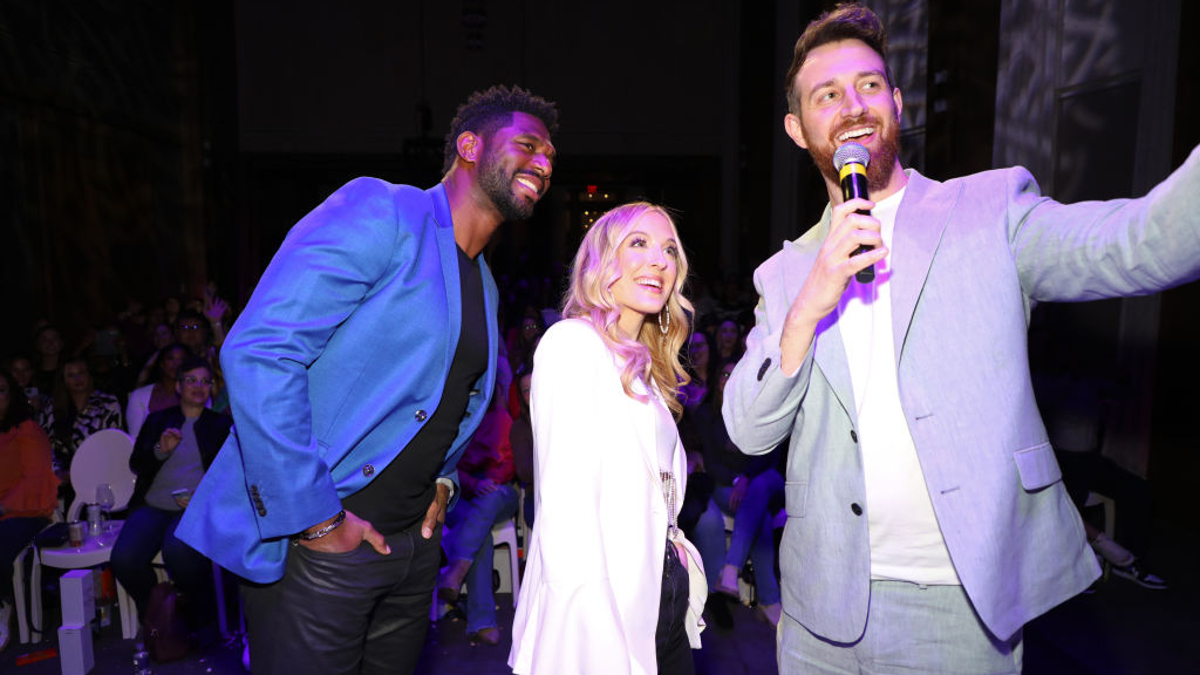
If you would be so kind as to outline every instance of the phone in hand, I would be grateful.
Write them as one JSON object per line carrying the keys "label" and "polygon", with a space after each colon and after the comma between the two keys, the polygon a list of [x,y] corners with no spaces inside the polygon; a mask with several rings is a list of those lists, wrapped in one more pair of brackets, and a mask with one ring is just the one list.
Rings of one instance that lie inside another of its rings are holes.
{"label": "phone in hand", "polygon": [[181,509],[185,509],[190,501],[192,490],[188,488],[182,488],[177,490],[172,491],[171,495],[175,502]]}

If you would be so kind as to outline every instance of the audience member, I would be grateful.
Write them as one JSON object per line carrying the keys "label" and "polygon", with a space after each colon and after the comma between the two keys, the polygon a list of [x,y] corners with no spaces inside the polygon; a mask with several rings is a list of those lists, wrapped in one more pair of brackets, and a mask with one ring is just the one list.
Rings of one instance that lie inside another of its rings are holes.
{"label": "audience member", "polygon": [[81,357],[72,357],[63,362],[60,377],[55,387],[53,404],[44,410],[40,421],[42,427],[49,435],[54,453],[55,469],[64,486],[59,490],[66,504],[70,504],[75,494],[69,486],[69,473],[71,461],[80,444],[89,436],[99,430],[110,428],[124,429],[123,417],[119,401],[114,395],[96,390],[89,369],[87,360]]}
{"label": "audience member", "polygon": [[1090,492],[1094,491],[1114,500],[1117,505],[1114,538],[1084,518],[1084,526],[1088,541],[1094,551],[1112,565],[1111,573],[1152,590],[1164,590],[1169,586],[1161,577],[1148,571],[1141,561],[1150,547],[1153,532],[1152,501],[1147,482],[1101,454],[1105,413],[1114,403],[1119,390],[1114,382],[1080,374],[1077,348],[1059,350],[1054,363],[1046,365],[1058,371],[1047,375],[1034,374],[1035,392],[1067,491],[1076,507],[1082,514]]}
{"label": "audience member", "polygon": [[[759,616],[774,625],[778,624],[781,613],[779,580],[775,568],[775,552],[773,532],[773,509],[782,503],[784,489],[783,478],[775,468],[781,449],[753,457],[742,454],[729,438],[720,411],[723,402],[724,384],[736,364],[728,360],[720,368],[719,375],[704,404],[691,414],[697,439],[703,452],[705,470],[713,482],[713,493],[707,509],[700,517],[695,527],[695,541],[708,571],[709,591],[739,598],[738,578],[744,563],[749,558],[753,564]],[[723,514],[733,518],[733,528],[727,549]]]}
{"label": "audience member", "polygon": [[689,339],[688,348],[688,359],[685,366],[691,379],[680,387],[681,400],[684,406],[685,413],[694,409],[706,399],[710,384],[713,380],[712,376],[716,369],[717,365],[720,361],[714,356],[713,339],[709,334],[703,331],[695,331]]}
{"label": "audience member", "polygon": [[45,392],[54,392],[58,376],[58,372],[62,364],[64,342],[58,329],[49,324],[45,324],[35,329],[34,337],[35,361],[36,371],[34,381],[39,390]]}
{"label": "audience member", "polygon": [[211,587],[212,569],[209,560],[175,537],[175,529],[191,495],[227,437],[233,419],[205,408],[212,389],[212,371],[206,360],[200,357],[189,357],[177,367],[176,390],[179,404],[150,414],[139,432],[129,463],[137,478],[128,516],[113,547],[111,565],[116,578],[136,602],[140,618],[145,618],[146,603],[157,580],[151,561],[160,550],[168,573],[175,585],[188,599],[189,618],[193,629],[214,618]]}
{"label": "audience member", "polygon": [[510,436],[513,422],[507,411],[503,394],[498,387],[488,409],[457,465],[462,494],[456,506],[447,513],[442,542],[449,564],[441,570],[438,580],[438,598],[448,602],[456,601],[465,577],[467,588],[466,613],[468,640],[494,645],[500,641],[492,584],[494,540],[490,532],[493,526],[515,516],[518,504],[518,494],[512,482],[515,471]]}
{"label": "audience member", "polygon": [[736,362],[742,354],[742,337],[739,323],[734,319],[723,319],[716,329],[716,349],[715,360],[722,363],[730,361]]}
{"label": "audience member", "polygon": [[214,329],[220,330],[221,340],[225,340],[221,321],[212,320],[199,312],[184,308],[179,312],[174,323],[176,340],[186,346],[192,354],[206,358],[213,373],[213,385],[211,407],[215,412],[226,412],[229,408],[229,400],[222,369],[218,356],[218,346],[214,339]]}
{"label": "audience member", "polygon": [[510,431],[510,439],[516,475],[519,485],[525,492],[524,504],[520,505],[527,525],[533,527],[535,515],[534,451],[530,411],[530,398],[532,379],[532,368],[527,366],[524,370],[518,371],[513,389],[517,392],[517,412]]}
{"label": "audience member", "polygon": [[126,409],[126,425],[130,436],[136,439],[143,423],[150,413],[180,405],[177,379],[178,367],[191,355],[187,347],[180,343],[172,343],[159,351],[154,359],[151,369],[154,374],[153,382],[137,389],[130,393]]}
{"label": "audience member", "polygon": [[59,482],[53,471],[49,440],[32,418],[33,412],[22,389],[11,374],[0,371],[0,651],[9,641],[13,593],[10,581],[13,576],[13,564],[16,557],[48,523],[57,503],[56,488]]}
{"label": "audience member", "polygon": [[11,358],[8,362],[8,371],[12,374],[17,386],[22,389],[33,411],[35,420],[43,409],[50,405],[50,396],[53,390],[41,390],[37,385],[35,378],[36,371],[32,360],[25,355],[18,355]]}

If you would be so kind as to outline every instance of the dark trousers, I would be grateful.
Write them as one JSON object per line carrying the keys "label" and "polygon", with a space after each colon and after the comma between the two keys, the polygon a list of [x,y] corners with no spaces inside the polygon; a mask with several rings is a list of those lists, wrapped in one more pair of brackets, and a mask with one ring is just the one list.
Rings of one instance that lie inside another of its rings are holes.
{"label": "dark trousers", "polygon": [[688,572],[681,562],[675,546],[668,540],[666,546],[658,620],[655,637],[658,672],[662,675],[693,675],[694,663],[685,627],[686,613],[688,609],[689,581]]}
{"label": "dark trousers", "polygon": [[1082,512],[1089,492],[1095,491],[1113,499],[1117,506],[1114,538],[1137,557],[1143,557],[1151,546],[1153,533],[1152,499],[1147,481],[1121,467],[1098,451],[1082,452],[1057,451],[1055,454],[1062,471],[1064,484],[1077,508]]}
{"label": "dark trousers", "polygon": [[123,525],[113,547],[110,564],[115,577],[135,601],[140,619],[144,618],[146,605],[153,588],[159,582],[151,562],[160,550],[168,574],[175,586],[188,600],[188,617],[194,629],[216,618],[212,564],[208,559],[175,536],[175,530],[182,516],[183,511],[165,511],[145,504],[132,511]]}
{"label": "dark trousers", "polygon": [[35,539],[37,535],[50,521],[46,518],[13,517],[0,520],[0,600],[8,600],[14,597],[11,581],[13,577],[13,564],[18,554]]}
{"label": "dark trousers", "polygon": [[423,649],[440,557],[441,527],[429,541],[422,538],[420,521],[405,531],[385,536],[392,554],[382,557],[366,542],[350,552],[335,554],[316,552],[300,546],[289,546],[284,578],[272,584],[244,583],[242,587],[253,672],[257,675],[407,674],[413,671]]}

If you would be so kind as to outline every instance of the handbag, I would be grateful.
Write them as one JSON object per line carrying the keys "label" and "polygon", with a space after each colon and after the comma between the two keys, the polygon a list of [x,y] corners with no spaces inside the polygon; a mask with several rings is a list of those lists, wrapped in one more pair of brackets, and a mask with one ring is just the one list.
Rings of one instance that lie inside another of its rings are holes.
{"label": "handbag", "polygon": [[153,588],[148,599],[143,620],[143,637],[145,648],[155,662],[164,663],[181,659],[188,653],[190,642],[190,637],[186,621],[184,617],[181,597],[171,582],[161,582]]}

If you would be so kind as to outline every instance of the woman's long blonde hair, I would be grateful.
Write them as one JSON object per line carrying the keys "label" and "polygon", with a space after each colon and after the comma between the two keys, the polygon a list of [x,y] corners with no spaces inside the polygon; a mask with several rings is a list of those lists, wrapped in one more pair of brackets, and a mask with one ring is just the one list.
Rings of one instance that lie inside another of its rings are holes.
{"label": "woman's long blonde hair", "polygon": [[[590,322],[608,346],[622,361],[621,381],[626,395],[644,402],[648,397],[633,393],[632,384],[639,377],[651,388],[657,388],[669,409],[678,417],[683,411],[677,396],[678,388],[690,379],[679,359],[680,349],[691,334],[692,303],[681,293],[687,277],[688,263],[674,221],[664,208],[645,202],[634,202],[614,208],[599,218],[584,236],[572,265],[569,287],[564,297],[563,314],[564,318],[580,318]],[[651,213],[658,213],[668,221],[677,243],[677,275],[663,310],[669,315],[669,326],[664,336],[659,324],[667,326],[667,316],[662,313],[643,321],[635,341],[622,336],[616,326],[622,309],[615,301],[609,288],[621,277],[617,255],[619,247],[640,218]]]}

